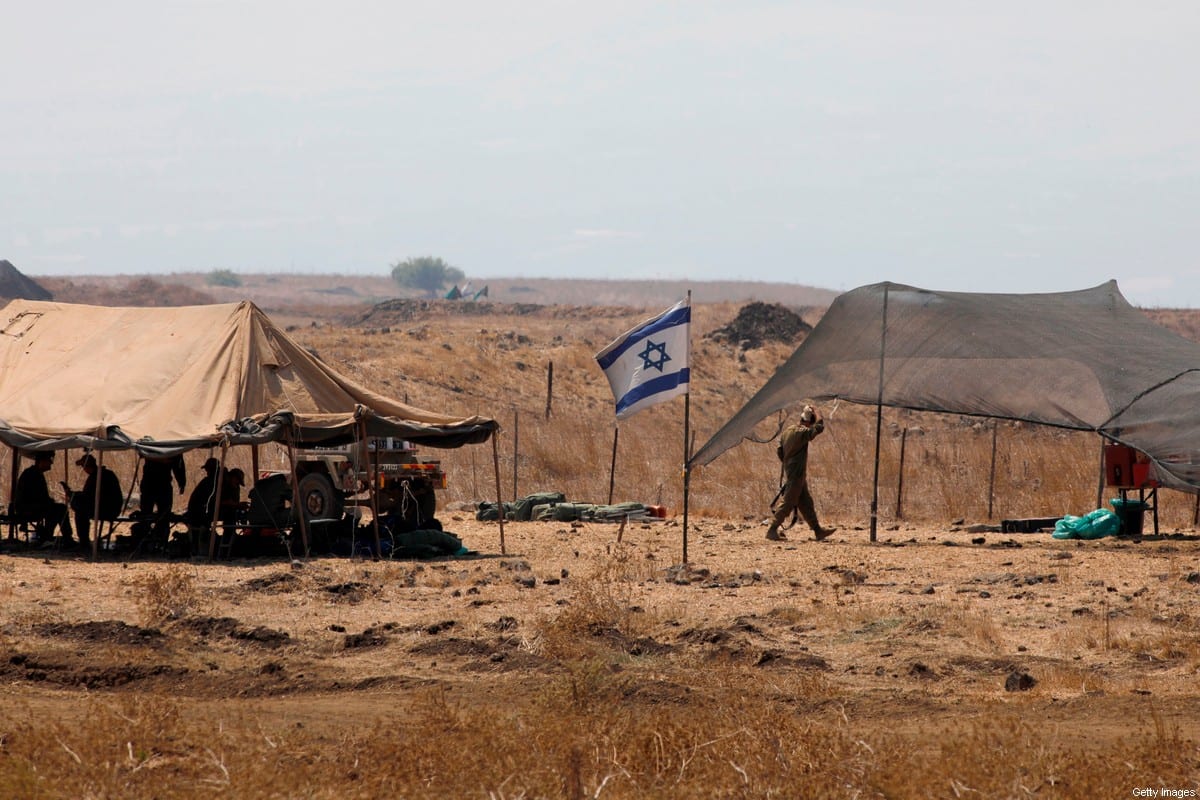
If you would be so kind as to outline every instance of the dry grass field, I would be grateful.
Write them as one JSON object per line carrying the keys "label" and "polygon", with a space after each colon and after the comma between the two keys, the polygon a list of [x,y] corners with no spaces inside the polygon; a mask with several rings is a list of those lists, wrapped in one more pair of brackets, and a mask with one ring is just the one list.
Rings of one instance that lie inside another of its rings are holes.
{"label": "dry grass field", "polygon": [[[328,558],[170,561],[14,551],[0,559],[4,690],[0,713],[0,797],[534,798],[821,797],[900,798],[1115,797],[1200,788],[1200,549],[1193,496],[1162,492],[1159,535],[1080,542],[996,531],[1001,519],[1083,514],[1112,496],[1099,488],[1100,441],[1091,436],[978,420],[885,411],[877,543],[868,540],[875,410],[826,405],[827,432],[813,444],[810,472],[819,513],[838,532],[820,544],[796,527],[786,543],[764,541],[766,510],[779,481],[773,443],[744,442],[692,477],[685,564],[682,515],[683,401],[675,399],[621,423],[612,498],[667,505],[667,520],[631,523],[477,522],[474,503],[502,498],[554,490],[586,503],[608,501],[614,436],[611,393],[591,355],[654,308],[566,304],[536,308],[505,303],[464,313],[466,306],[285,308],[292,335],[348,375],[381,392],[433,409],[492,416],[502,423],[495,462],[491,444],[437,452],[450,476],[438,516],[475,554],[429,561]],[[739,302],[708,302],[695,305],[691,422],[698,446],[764,382],[795,345],[776,341],[747,350],[705,337],[737,316]],[[777,422],[768,419],[757,433],[769,441]]]}

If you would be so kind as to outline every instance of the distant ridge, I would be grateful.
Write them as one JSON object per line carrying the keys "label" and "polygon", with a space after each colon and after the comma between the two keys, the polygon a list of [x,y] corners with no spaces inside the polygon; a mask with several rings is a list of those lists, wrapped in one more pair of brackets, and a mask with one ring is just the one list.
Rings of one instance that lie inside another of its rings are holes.
{"label": "distant ridge", "polygon": [[48,301],[53,299],[53,295],[34,280],[21,273],[9,260],[0,260],[0,298],[11,299],[22,299]]}
{"label": "distant ridge", "polygon": [[[487,287],[489,301],[507,304],[590,306],[612,306],[646,309],[666,307],[684,298],[690,288],[694,304],[758,301],[783,304],[795,308],[826,308],[841,292],[794,283],[739,281],[636,280],[609,280],[574,278],[470,277],[471,285],[477,290]],[[46,279],[48,285],[71,284],[96,290],[107,288],[122,292],[140,277],[148,277],[166,286],[181,285],[202,292],[218,303],[249,299],[268,312],[290,309],[361,305],[371,306],[388,300],[424,297],[422,292],[400,287],[386,274],[257,273],[236,271],[240,286],[224,286],[208,283],[208,273],[192,272],[143,276],[115,275]],[[129,304],[144,304],[130,297]]]}

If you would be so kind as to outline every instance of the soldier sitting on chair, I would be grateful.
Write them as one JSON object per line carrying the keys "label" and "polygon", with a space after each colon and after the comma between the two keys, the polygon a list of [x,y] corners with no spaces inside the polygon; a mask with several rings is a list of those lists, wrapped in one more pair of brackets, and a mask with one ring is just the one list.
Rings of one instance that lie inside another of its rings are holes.
{"label": "soldier sitting on chair", "polygon": [[52,539],[56,527],[60,528],[65,541],[71,541],[73,534],[66,504],[54,500],[50,495],[45,475],[51,468],[55,457],[52,451],[34,453],[34,464],[26,468],[19,476],[13,501],[13,513],[23,520],[33,524],[40,537],[30,542],[36,544]]}
{"label": "soldier sitting on chair", "polygon": [[[90,523],[96,510],[97,471],[97,462],[94,456],[89,453],[77,460],[76,464],[82,467],[88,476],[82,489],[78,492],[71,493],[64,483],[64,488],[70,495],[70,505],[73,510],[80,543],[85,546],[89,544]],[[118,478],[112,470],[104,466],[99,472],[99,514],[98,521],[114,521],[120,514],[124,501],[123,495]],[[70,542],[64,533],[64,544]]]}

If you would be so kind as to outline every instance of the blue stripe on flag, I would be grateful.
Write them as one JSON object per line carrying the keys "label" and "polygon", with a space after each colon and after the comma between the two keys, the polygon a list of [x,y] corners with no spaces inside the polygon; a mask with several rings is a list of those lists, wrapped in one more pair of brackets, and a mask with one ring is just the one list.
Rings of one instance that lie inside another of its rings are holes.
{"label": "blue stripe on flag", "polygon": [[668,391],[690,382],[690,370],[686,368],[677,372],[650,380],[638,385],[622,396],[616,404],[616,412],[618,416],[627,408],[652,395]]}
{"label": "blue stripe on flag", "polygon": [[606,370],[630,348],[638,344],[647,337],[672,327],[690,322],[690,306],[683,306],[682,308],[674,309],[648,322],[644,325],[627,333],[616,341],[604,352],[596,358],[602,369]]}

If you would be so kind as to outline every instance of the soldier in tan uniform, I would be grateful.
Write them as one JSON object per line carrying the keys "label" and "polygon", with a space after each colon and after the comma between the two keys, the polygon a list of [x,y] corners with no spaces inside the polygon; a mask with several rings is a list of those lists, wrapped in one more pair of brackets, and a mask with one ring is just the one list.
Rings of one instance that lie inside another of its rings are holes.
{"label": "soldier in tan uniform", "polygon": [[788,425],[782,433],[777,452],[784,466],[785,480],[781,500],[766,535],[766,539],[774,541],[787,540],[780,527],[790,514],[798,513],[813,530],[816,540],[823,540],[834,532],[835,528],[821,528],[807,483],[807,459],[809,443],[825,429],[822,417],[812,406],[805,405],[798,424]]}

